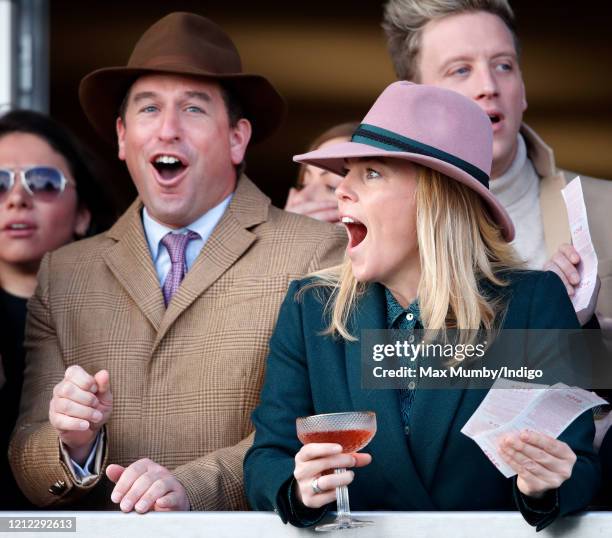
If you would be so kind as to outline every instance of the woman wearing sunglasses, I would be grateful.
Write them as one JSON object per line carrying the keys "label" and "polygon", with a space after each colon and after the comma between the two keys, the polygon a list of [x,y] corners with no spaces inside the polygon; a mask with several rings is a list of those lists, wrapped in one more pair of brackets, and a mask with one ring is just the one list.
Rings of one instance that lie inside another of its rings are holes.
{"label": "woman wearing sunglasses", "polygon": [[35,291],[37,270],[44,254],[74,240],[106,229],[115,217],[106,194],[95,177],[88,159],[72,136],[61,126],[46,116],[32,111],[11,111],[0,118],[0,332],[0,367],[3,371],[4,384],[0,390],[0,408],[2,412],[0,439],[0,510],[28,506],[13,481],[7,460],[7,451],[9,436],[16,421],[23,377],[24,359],[23,342],[27,300]]}
{"label": "woman wearing sunglasses", "polygon": [[[500,441],[501,455],[518,475],[506,479],[461,430],[481,402],[486,391],[461,389],[426,390],[413,383],[402,389],[363,389],[361,348],[365,329],[392,329],[471,330],[576,328],[580,326],[561,280],[552,273],[519,270],[510,244],[515,232],[508,214],[488,189],[492,157],[492,131],[489,119],[474,102],[450,90],[396,81],[381,94],[349,141],[298,156],[294,159],[344,175],[336,190],[341,218],[350,236],[344,263],[291,284],[272,337],[261,403],[253,415],[256,438],[245,459],[245,486],[252,508],[277,511],[284,520],[302,527],[316,523],[335,500],[335,487],[348,484],[352,510],[519,510],[530,524],[543,528],[558,516],[585,508],[599,483],[598,463],[592,447],[594,428],[591,413],[582,414],[557,440],[534,431],[508,435]],[[296,417],[366,409],[377,413],[378,432],[362,454],[341,454],[341,445],[326,443],[301,444],[296,435]],[[331,469],[360,467],[337,475]]]}

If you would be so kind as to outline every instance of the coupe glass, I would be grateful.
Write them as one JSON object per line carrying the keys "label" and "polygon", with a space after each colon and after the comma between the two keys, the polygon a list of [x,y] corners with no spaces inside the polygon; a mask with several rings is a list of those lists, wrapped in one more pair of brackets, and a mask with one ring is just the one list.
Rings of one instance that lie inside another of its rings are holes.
{"label": "coupe glass", "polygon": [[[374,412],[365,411],[363,412],[346,412],[314,415],[305,417],[301,417],[296,420],[297,435],[302,444],[313,443],[336,443],[341,445],[345,454],[355,452],[365,447],[376,433],[376,416]],[[315,531],[327,531],[361,527],[373,524],[373,522],[357,520],[352,518],[350,512],[348,490],[347,486],[336,487],[337,511],[337,516],[334,522],[317,526]],[[347,471],[343,468],[339,468],[333,471],[337,474]]]}

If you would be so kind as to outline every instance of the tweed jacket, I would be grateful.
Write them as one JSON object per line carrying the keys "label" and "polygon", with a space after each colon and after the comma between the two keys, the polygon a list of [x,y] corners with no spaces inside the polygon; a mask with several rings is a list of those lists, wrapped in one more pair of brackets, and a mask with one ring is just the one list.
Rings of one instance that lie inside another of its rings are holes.
{"label": "tweed jacket", "polygon": [[[102,473],[108,463],[127,465],[144,456],[172,470],[186,489],[193,510],[233,510],[246,508],[242,482],[242,459],[252,440],[250,414],[258,402],[269,338],[290,280],[342,260],[346,235],[342,228],[278,210],[248,178],[241,176],[232,201],[166,309],[142,226],[141,202],[137,200],[107,233],[69,245],[46,256],[41,265],[37,290],[30,302],[26,338],[27,357],[21,413],[11,441],[10,458],[18,484],[28,497],[39,506],[118,508],[109,500],[113,484]],[[47,419],[53,389],[69,365],[79,365],[92,374],[104,368],[109,370],[114,403],[112,415],[107,425],[102,471],[91,484],[79,484],[60,456],[59,438]]]}
{"label": "tweed jacket", "polygon": [[[290,490],[296,455],[301,446],[296,435],[295,418],[306,415],[357,410],[371,410],[377,414],[377,434],[364,450],[372,455],[372,463],[356,470],[354,482],[349,486],[351,507],[356,510],[496,510],[519,509],[530,524],[543,528],[557,517],[586,507],[600,483],[599,462],[593,448],[594,423],[590,411],[582,415],[560,436],[578,455],[571,478],[562,484],[550,509],[537,509],[518,490],[515,481],[504,477],[491,463],[476,444],[460,431],[485,396],[486,390],[465,388],[417,390],[410,412],[408,432],[404,429],[397,390],[364,389],[362,383],[361,340],[347,341],[340,337],[321,334],[330,320],[323,310],[329,293],[323,289],[304,288],[307,279],[292,283],[280,311],[277,326],[270,342],[270,353],[260,404],[252,415],[256,430],[255,441],[245,457],[245,486],[250,504],[255,510],[275,510],[283,520],[301,526],[314,524],[325,510],[298,510]],[[578,321],[563,285],[558,277],[551,272],[525,271],[508,275],[509,286],[494,294],[507,304],[502,329],[569,329],[578,327]],[[383,329],[387,327],[385,292],[380,284],[370,284],[355,305],[348,322],[348,331],[359,339],[365,329]],[[524,343],[517,341],[513,348],[520,352]]]}
{"label": "tweed jacket", "polygon": [[[553,151],[534,131],[524,124],[520,130],[526,142],[528,155],[541,179],[540,184],[540,204],[548,257],[552,256],[562,243],[571,243],[571,239],[567,213],[561,192],[562,188],[578,174],[556,168]],[[612,208],[612,181],[580,175],[582,183],[591,236],[598,258],[598,272],[601,282],[601,287],[596,308],[596,313],[601,326],[612,331],[612,226],[610,216]]]}

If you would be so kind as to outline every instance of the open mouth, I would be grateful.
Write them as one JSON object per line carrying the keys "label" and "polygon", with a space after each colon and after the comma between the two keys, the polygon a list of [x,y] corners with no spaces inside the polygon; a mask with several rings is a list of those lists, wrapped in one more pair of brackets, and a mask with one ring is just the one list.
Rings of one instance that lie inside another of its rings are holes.
{"label": "open mouth", "polygon": [[157,171],[159,175],[163,180],[170,181],[182,173],[186,169],[187,165],[182,160],[175,156],[164,154],[153,157],[152,164]]}
{"label": "open mouth", "polygon": [[496,124],[500,122],[503,118],[500,114],[488,114],[490,120],[492,124]]}
{"label": "open mouth", "polygon": [[349,238],[349,248],[353,248],[360,244],[365,238],[367,234],[367,227],[362,223],[351,217],[344,216],[341,220],[346,227],[348,232]]}
{"label": "open mouth", "polygon": [[18,238],[30,237],[34,233],[36,228],[35,224],[28,222],[12,222],[8,223],[0,228],[0,232],[6,233],[9,237]]}
{"label": "open mouth", "polygon": [[10,224],[5,227],[5,229],[14,231],[27,230],[32,228],[32,226],[24,223],[13,223],[15,224]]}

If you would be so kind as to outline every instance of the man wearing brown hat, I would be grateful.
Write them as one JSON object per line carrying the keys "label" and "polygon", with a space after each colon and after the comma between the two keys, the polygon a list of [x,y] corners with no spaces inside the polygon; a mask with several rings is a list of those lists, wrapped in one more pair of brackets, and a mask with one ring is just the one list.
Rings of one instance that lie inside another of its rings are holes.
{"label": "man wearing brown hat", "polygon": [[282,99],[264,77],[242,73],[239,55],[229,37],[211,21],[193,14],[173,13],[156,22],[139,40],[126,67],[97,70],[82,80],[80,100],[89,119],[102,135],[118,138],[119,157],[125,161],[140,196],[109,232],[49,254],[41,265],[38,288],[30,304],[27,364],[21,415],[12,440],[10,460],[20,486],[31,500],[41,506],[117,507],[125,511],[174,510],[229,510],[246,508],[242,485],[242,459],[251,442],[250,413],[258,401],[268,340],[290,279],[340,261],[346,235],[335,227],[276,209],[241,171],[247,144],[270,136],[285,113]]}

